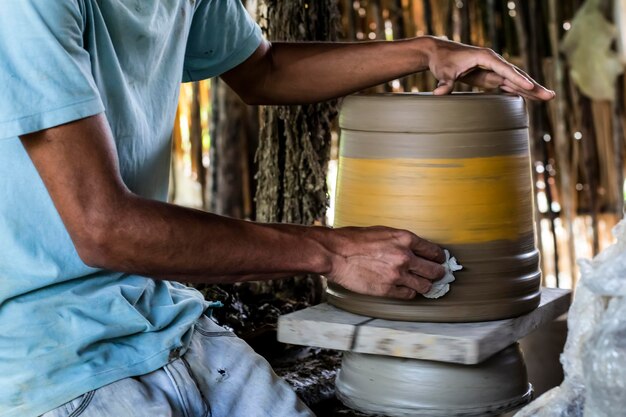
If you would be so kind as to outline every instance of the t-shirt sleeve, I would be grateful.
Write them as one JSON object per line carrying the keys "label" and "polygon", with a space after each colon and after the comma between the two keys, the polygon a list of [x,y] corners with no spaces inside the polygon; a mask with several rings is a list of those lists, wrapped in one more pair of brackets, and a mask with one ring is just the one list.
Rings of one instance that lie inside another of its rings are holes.
{"label": "t-shirt sleeve", "polygon": [[83,48],[83,30],[84,22],[80,2],[76,0],[0,0],[0,140],[39,131],[103,112],[104,107],[91,72],[90,54]]}
{"label": "t-shirt sleeve", "polygon": [[217,76],[237,66],[251,56],[261,43],[263,38],[261,30],[248,13],[242,4],[241,0],[203,0],[195,11],[186,48],[183,82],[195,81]]}

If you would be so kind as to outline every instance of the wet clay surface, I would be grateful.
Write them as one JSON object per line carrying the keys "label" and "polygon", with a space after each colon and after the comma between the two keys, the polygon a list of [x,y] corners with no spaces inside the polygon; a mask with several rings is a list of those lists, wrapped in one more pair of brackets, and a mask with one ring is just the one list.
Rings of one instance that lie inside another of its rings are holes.
{"label": "wet clay surface", "polygon": [[416,132],[427,133],[456,132],[478,132],[528,128],[528,119],[522,97],[497,94],[463,93],[441,96],[419,93],[386,93],[384,94],[358,94],[345,98],[341,109],[339,122],[342,129],[383,132]]}
{"label": "wet clay surface", "polygon": [[[479,136],[472,132],[434,133],[406,133],[384,132],[384,136],[393,146],[380,146],[381,132],[369,132],[347,129],[343,131],[340,147],[340,154],[347,158],[364,158],[375,159],[398,158],[455,158],[484,157],[506,155],[526,155],[528,151],[528,138],[526,129],[516,129],[508,132],[508,140],[501,141],[502,131],[482,132]],[[414,145],[419,142],[419,147]],[[469,142],[473,146],[467,146]]]}
{"label": "wet clay surface", "polygon": [[353,95],[344,101],[340,119],[342,132],[334,227],[384,225],[409,230],[448,249],[465,268],[455,274],[456,279],[447,295],[435,300],[419,298],[409,302],[357,295],[336,286],[329,286],[329,303],[354,313],[393,320],[443,322],[464,322],[494,320],[518,316],[537,308],[540,296],[539,254],[535,247],[532,190],[525,106],[521,98],[501,95],[463,94],[442,97],[411,94]]}
{"label": "wet clay surface", "polygon": [[449,293],[439,299],[429,299],[421,297],[408,301],[367,296],[354,293],[329,283],[328,296],[329,303],[353,313],[392,320],[440,322],[452,322],[485,321],[515,317],[533,310],[539,305],[541,276],[538,267],[539,255],[532,245],[533,237],[531,235],[514,242],[498,242],[470,245],[448,245],[449,249],[463,265],[464,269],[455,273],[456,281],[451,284]]}
{"label": "wet clay surface", "polygon": [[342,367],[336,382],[338,397],[346,404],[361,411],[374,413],[381,412],[394,416],[426,416],[430,417],[443,416],[481,416],[498,415],[529,401],[532,396],[532,390],[528,382],[524,361],[518,345],[514,344],[480,364],[474,365],[447,364],[447,363],[351,353],[344,353]]}
{"label": "wet clay surface", "polygon": [[[304,348],[290,349],[279,359],[275,357],[272,363],[277,374],[283,378],[291,385],[301,398],[312,410],[318,417],[362,417],[369,416],[388,417],[390,414],[373,413],[365,413],[351,408],[341,403],[336,397],[334,379],[340,368],[341,358],[341,353],[332,350]],[[496,415],[499,411],[489,414]]]}

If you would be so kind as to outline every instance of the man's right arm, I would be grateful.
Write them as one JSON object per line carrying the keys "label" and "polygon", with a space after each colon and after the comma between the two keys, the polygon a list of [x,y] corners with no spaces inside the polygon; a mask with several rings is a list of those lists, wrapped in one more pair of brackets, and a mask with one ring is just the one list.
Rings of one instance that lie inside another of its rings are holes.
{"label": "man's right arm", "polygon": [[443,277],[443,253],[439,247],[408,232],[383,227],[334,229],[279,224],[263,224],[238,220],[139,197],[128,190],[120,175],[115,144],[105,118],[102,114],[20,137],[24,146],[40,175],[83,261],[90,266],[159,278],[195,282],[230,282],[255,279],[267,279],[301,273],[325,274],[328,279],[356,292],[374,295],[408,298],[430,290],[430,281]]}

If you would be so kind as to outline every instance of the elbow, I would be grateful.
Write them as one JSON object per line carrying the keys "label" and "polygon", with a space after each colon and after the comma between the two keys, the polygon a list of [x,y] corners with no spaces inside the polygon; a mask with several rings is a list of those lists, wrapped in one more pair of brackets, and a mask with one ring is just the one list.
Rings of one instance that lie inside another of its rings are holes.
{"label": "elbow", "polygon": [[83,228],[73,239],[77,253],[83,263],[90,267],[100,269],[114,269],[115,262],[112,249],[113,245],[112,238],[112,229],[102,224],[90,224]]}
{"label": "elbow", "polygon": [[220,76],[225,82],[241,99],[246,105],[269,105],[273,104],[271,98],[274,94],[274,80],[279,79],[276,75],[278,71],[275,64],[272,44],[264,40],[254,53],[245,61],[229,71]]}

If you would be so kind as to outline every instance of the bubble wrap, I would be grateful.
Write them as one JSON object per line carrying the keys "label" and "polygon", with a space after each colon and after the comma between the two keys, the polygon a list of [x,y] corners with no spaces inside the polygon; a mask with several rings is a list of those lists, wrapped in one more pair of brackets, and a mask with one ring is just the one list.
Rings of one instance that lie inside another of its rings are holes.
{"label": "bubble wrap", "polygon": [[568,314],[568,337],[561,360],[564,369],[565,379],[561,385],[549,391],[517,413],[514,417],[611,417],[626,416],[626,221],[622,221],[612,230],[618,242],[606,249],[592,260],[580,260],[581,276],[573,303]]}

